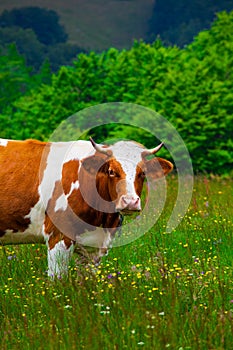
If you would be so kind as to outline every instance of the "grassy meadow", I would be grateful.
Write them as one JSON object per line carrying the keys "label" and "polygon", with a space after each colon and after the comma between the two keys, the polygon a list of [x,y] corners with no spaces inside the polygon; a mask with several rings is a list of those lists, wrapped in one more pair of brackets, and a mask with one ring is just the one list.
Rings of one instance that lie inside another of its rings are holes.
{"label": "grassy meadow", "polygon": [[196,178],[193,196],[188,212],[178,227],[171,233],[166,233],[165,229],[171,203],[175,195],[175,179],[171,176],[168,182],[168,193],[167,208],[153,228],[144,236],[128,245],[112,249],[103,260],[94,276],[75,264],[75,256],[71,262],[69,278],[52,282],[46,277],[46,247],[42,245],[0,247],[1,270],[0,275],[1,297],[0,306],[0,349],[6,349],[44,349],[117,349],[206,349],[211,350],[232,349],[233,339],[233,252],[232,235],[233,229],[232,180],[213,177],[208,179],[203,177]]}

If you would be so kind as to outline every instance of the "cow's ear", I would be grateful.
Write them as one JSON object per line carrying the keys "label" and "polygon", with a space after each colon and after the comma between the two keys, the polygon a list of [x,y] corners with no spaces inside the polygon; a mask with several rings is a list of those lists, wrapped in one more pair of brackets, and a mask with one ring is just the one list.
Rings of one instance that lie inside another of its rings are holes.
{"label": "cow's ear", "polygon": [[173,164],[167,160],[157,157],[150,160],[146,161],[145,166],[146,164],[146,171],[145,169],[146,176],[147,176],[155,180],[167,175],[170,171],[171,172],[173,168]]}
{"label": "cow's ear", "polygon": [[104,157],[95,155],[84,159],[83,159],[81,163],[83,168],[90,174],[92,175],[96,175],[98,171],[102,168],[105,162],[105,161]]}

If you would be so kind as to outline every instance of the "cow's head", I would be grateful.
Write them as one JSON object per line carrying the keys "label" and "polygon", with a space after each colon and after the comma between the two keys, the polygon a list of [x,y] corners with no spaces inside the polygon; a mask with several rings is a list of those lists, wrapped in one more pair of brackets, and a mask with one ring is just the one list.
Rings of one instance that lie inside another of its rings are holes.
{"label": "cow's head", "polygon": [[88,173],[88,174],[96,177],[96,188],[102,198],[106,201],[113,203],[115,211],[136,211],[141,210],[141,200],[140,198],[145,177],[152,179],[158,179],[168,174],[173,169],[173,165],[168,161],[158,157],[148,160],[147,156],[155,154],[162,146],[162,144],[150,150],[145,149],[141,144],[133,141],[120,141],[110,146],[96,144],[91,138],[92,144],[96,151],[95,155],[87,158],[82,161],[82,166]]}

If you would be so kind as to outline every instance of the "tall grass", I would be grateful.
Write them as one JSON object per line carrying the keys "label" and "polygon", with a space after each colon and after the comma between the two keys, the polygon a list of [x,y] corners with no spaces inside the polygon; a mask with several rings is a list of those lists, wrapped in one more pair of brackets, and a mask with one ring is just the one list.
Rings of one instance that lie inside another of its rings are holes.
{"label": "tall grass", "polygon": [[[233,230],[232,181],[215,178],[210,180],[197,178],[190,208],[180,225],[171,233],[167,234],[164,229],[168,213],[164,213],[150,232],[129,245],[112,249],[108,256],[104,258],[96,274],[92,275],[81,267],[77,268],[73,258],[68,278],[51,282],[46,275],[46,247],[38,245],[0,247],[1,270],[0,283],[1,287],[0,332],[1,349],[135,349],[231,349],[233,342],[233,278],[232,274],[233,256],[232,234]],[[170,190],[168,204],[174,195],[173,189],[174,179],[169,182]]]}

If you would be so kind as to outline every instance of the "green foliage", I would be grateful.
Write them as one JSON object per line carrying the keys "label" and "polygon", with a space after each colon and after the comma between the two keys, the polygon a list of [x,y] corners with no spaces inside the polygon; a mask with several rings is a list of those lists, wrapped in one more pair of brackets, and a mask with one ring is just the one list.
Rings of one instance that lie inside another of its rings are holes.
{"label": "green foliage", "polygon": [[[61,67],[58,73],[52,76],[51,83],[39,85],[21,98],[12,98],[11,110],[4,114],[4,120],[1,124],[1,134],[10,138],[32,138],[47,139],[62,120],[87,107],[102,103],[119,101],[138,104],[148,107],[164,116],[172,123],[186,143],[191,155],[195,171],[200,172],[227,173],[232,170],[232,157],[233,145],[232,140],[233,108],[233,12],[229,13],[223,12],[218,15],[218,19],[214,22],[210,30],[201,32],[190,45],[183,49],[176,47],[164,47],[159,40],[150,45],[142,41],[134,43],[131,49],[119,51],[113,48],[100,54],[93,52],[89,54],[80,54],[70,67]],[[101,142],[110,137],[134,138],[151,148],[155,140],[147,134],[140,131],[136,132],[125,126],[115,126],[101,127],[91,132],[93,136]],[[143,114],[133,115],[123,113],[121,119],[122,124],[133,123],[139,119],[143,121]],[[85,130],[90,122],[83,113],[80,117],[80,130]],[[104,115],[91,116],[101,124],[104,120]],[[151,120],[144,120],[148,127]],[[114,110],[112,118],[114,123]]]}
{"label": "green foliage", "polygon": [[31,29],[24,29],[17,27],[11,27],[1,28],[0,26],[0,45],[3,49],[10,44],[15,43],[17,49],[20,54],[24,55],[26,62],[28,66],[33,66],[36,71],[38,71],[42,64],[45,59],[45,46],[41,43],[40,43],[35,34]]}
{"label": "green foliage", "polygon": [[14,45],[10,45],[7,51],[2,49],[0,57],[0,87],[1,91],[0,106],[1,113],[7,105],[22,95],[25,94],[33,83],[33,81],[30,77],[30,69],[26,67],[24,58],[18,55],[17,51]]}
{"label": "green foliage", "polygon": [[13,134],[17,137],[17,134],[22,127],[22,124],[18,124],[14,114],[15,110],[13,106],[13,102],[30,91],[43,83],[50,83],[51,77],[50,67],[48,62],[46,62],[42,65],[40,73],[36,75],[32,75],[31,69],[26,66],[24,58],[18,54],[15,45],[11,45],[1,50],[0,59],[0,127],[1,137],[8,137]]}

